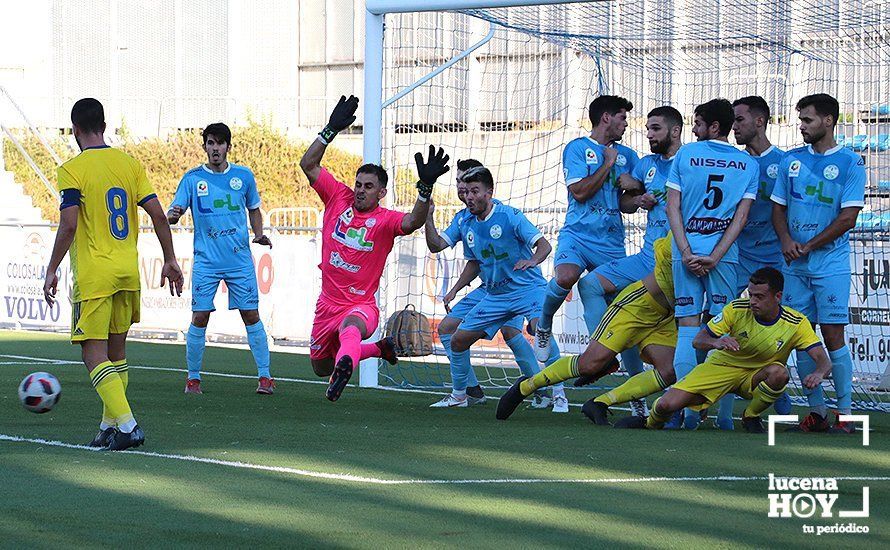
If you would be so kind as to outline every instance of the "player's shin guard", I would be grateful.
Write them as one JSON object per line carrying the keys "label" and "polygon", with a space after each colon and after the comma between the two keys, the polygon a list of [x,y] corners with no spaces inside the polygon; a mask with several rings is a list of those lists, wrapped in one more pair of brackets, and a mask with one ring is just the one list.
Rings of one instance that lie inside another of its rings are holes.
{"label": "player's shin guard", "polygon": [[657,370],[653,369],[634,375],[624,383],[608,392],[597,397],[594,401],[603,403],[610,406],[645,397],[661,390],[667,387]]}
{"label": "player's shin guard", "polygon": [[837,409],[840,414],[850,414],[852,402],[852,372],[853,368],[851,354],[847,345],[828,353],[832,363],[832,378],[836,393],[837,405]]}
{"label": "player's shin guard", "polygon": [[[555,339],[551,341],[550,352],[547,359],[544,363],[545,367],[555,364],[561,357],[561,351]],[[564,395],[564,387],[563,380],[560,380],[552,385],[554,398],[559,395]]]}
{"label": "player's shin guard", "polygon": [[646,427],[650,429],[662,429],[667,421],[671,418],[672,412],[663,413],[659,411],[658,406],[660,398],[653,403],[653,405],[650,410],[650,414],[646,423]]}
{"label": "player's shin guard", "polygon": [[[122,359],[124,360],[112,361],[112,365],[120,378],[125,394],[128,386],[128,364],[126,359]],[[107,406],[103,403],[103,413],[102,420],[100,423],[100,429],[103,430],[116,425],[116,419],[108,410]]]}
{"label": "player's shin guard", "polygon": [[529,396],[536,390],[545,387],[561,383],[567,380],[578,376],[578,355],[573,355],[560,358],[542,370],[534,376],[521,382],[520,386],[520,390],[523,396]]}
{"label": "player's shin guard", "polygon": [[255,360],[259,377],[263,377],[270,378],[270,354],[268,344],[267,335],[262,321],[258,321],[257,323],[246,326],[249,347]]}
{"label": "player's shin guard", "polygon": [[202,364],[205,346],[206,332],[206,327],[198,327],[191,323],[186,336],[186,355],[188,371],[188,379],[201,379],[200,372]]}
{"label": "player's shin guard", "polygon": [[548,284],[542,308],[542,313],[537,325],[544,329],[549,331],[552,327],[552,320],[554,315],[562,305],[569,293],[571,289],[563,289],[556,281],[556,279],[551,279]]}
{"label": "player's shin guard", "polygon": [[[680,380],[693,370],[697,363],[696,351],[692,343],[696,334],[700,328],[692,326],[678,326],[678,338],[675,352],[674,365],[677,380]],[[685,409],[685,416],[690,422],[689,426],[692,427],[692,422],[696,427],[700,418],[699,413],[690,409]]]}
{"label": "player's shin guard", "polygon": [[[537,374],[540,370],[539,366],[534,354],[534,350],[521,333],[519,333],[506,342],[512,351],[518,365],[521,371],[524,376],[532,377]],[[551,342],[551,349],[555,344]]]}
{"label": "player's shin guard", "polygon": [[110,360],[97,365],[90,374],[91,383],[103,402],[104,409],[122,431],[127,432],[132,431],[135,421],[126,397],[122,382]]}
{"label": "player's shin guard", "polygon": [[[451,339],[453,334],[440,334],[440,341],[442,342],[446,355],[448,358],[452,374],[452,380],[455,380],[455,365],[451,348]],[[474,369],[470,366],[466,374],[467,378],[467,383],[466,387],[474,387],[479,385],[479,383]]]}
{"label": "player's shin guard", "polygon": [[578,290],[584,311],[583,316],[589,334],[595,332],[607,308],[605,292],[596,273],[590,272],[580,279],[578,283]]}
{"label": "player's shin guard", "polygon": [[[452,383],[452,394],[459,397],[466,395],[466,390],[469,384],[472,367],[470,361],[470,349],[460,352],[452,350],[452,361],[451,365]],[[478,381],[477,383],[473,385],[478,385]]]}
{"label": "player's shin guard", "polygon": [[766,410],[781,396],[785,389],[785,386],[778,390],[774,390],[767,385],[765,381],[761,381],[753,391],[751,400],[744,412],[744,417],[758,417]]}
{"label": "player's shin guard", "polygon": [[811,390],[803,387],[802,381],[816,370],[815,362],[810,358],[809,354],[802,352],[796,352],[797,362],[797,370],[803,392],[807,399],[809,407],[823,417],[827,416],[827,411],[825,403],[824,394],[821,385]]}

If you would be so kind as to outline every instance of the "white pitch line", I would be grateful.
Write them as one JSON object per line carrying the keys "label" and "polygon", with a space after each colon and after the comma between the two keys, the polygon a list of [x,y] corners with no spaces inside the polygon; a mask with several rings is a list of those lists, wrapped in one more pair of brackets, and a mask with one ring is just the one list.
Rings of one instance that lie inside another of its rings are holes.
{"label": "white pitch line", "polygon": [[[643,477],[576,479],[506,478],[480,479],[387,479],[354,475],[343,473],[331,473],[279,466],[274,466],[193,456],[132,450],[127,450],[120,454],[136,455],[253,470],[290,474],[303,477],[377,485],[433,485],[504,484],[613,484],[636,483],[677,482],[736,482],[767,481],[769,477],[763,476],[658,477]],[[0,434],[0,441],[19,443],[26,443],[99,453],[100,449],[57,441]],[[850,476],[852,477],[837,477],[832,479],[850,481],[890,481],[890,477]]]}

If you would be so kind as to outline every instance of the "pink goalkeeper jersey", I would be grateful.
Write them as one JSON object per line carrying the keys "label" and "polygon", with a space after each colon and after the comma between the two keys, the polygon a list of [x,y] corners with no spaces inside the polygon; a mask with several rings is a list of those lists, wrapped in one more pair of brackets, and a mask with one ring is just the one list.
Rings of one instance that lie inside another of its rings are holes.
{"label": "pink goalkeeper jersey", "polygon": [[363,213],[353,210],[354,191],[335,179],[328,171],[323,168],[313,187],[325,204],[322,233],[322,260],[319,267],[322,272],[322,283],[321,298],[329,302],[342,305],[361,303],[375,303],[375,297],[386,260],[394,244],[395,237],[403,235],[401,224],[405,214],[400,212],[379,207],[372,211]]}

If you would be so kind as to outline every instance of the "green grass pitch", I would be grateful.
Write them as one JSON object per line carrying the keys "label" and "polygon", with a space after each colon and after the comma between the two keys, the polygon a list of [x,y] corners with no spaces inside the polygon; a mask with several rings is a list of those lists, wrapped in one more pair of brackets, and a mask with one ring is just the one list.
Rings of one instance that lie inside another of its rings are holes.
{"label": "green grass pitch", "polygon": [[[694,432],[621,431],[593,426],[574,407],[569,415],[519,409],[508,422],[495,421],[493,401],[477,409],[429,410],[435,395],[349,388],[335,405],[326,400],[305,356],[273,353],[272,373],[281,380],[274,396],[256,396],[253,361],[248,351],[207,347],[205,371],[246,377],[204,376],[204,396],[184,395],[184,346],[132,342],[129,346],[130,378],[129,399],[148,440],[141,453],[106,453],[40,443],[38,439],[82,445],[93,437],[102,408],[82,365],[13,357],[79,361],[79,349],[59,335],[0,331],[0,547],[268,546],[273,547],[446,547],[705,548],[832,546],[886,548],[890,542],[890,443],[890,416],[871,413],[870,447],[861,447],[861,437],[778,433],[776,446],[768,447],[766,437],[704,428]],[[863,485],[870,487],[870,518],[852,520],[870,528],[868,534],[803,535],[802,524],[829,525],[851,520],[767,518],[767,474],[793,476],[857,476],[883,479],[840,481],[839,509],[858,509]],[[61,380],[64,396],[52,412],[38,416],[21,408],[15,391],[25,373],[49,370]],[[570,394],[576,404],[590,394]]]}

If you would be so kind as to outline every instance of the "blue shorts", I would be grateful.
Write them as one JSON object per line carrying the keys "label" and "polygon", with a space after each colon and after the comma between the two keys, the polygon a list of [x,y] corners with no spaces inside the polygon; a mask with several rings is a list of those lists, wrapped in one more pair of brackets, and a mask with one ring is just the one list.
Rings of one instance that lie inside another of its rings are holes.
{"label": "blue shorts", "polygon": [[737,264],[721,262],[713,270],[703,277],[698,277],[689,272],[680,259],[674,259],[673,264],[673,277],[675,289],[675,317],[680,318],[698,315],[706,311],[714,316],[720,314],[722,310],[731,300],[735,299],[735,290],[737,282],[736,272]]}
{"label": "blue shorts", "polygon": [[743,257],[740,254],[737,266],[737,281],[735,298],[737,298],[743,291],[747,289],[750,277],[755,271],[763,267],[771,267],[776,269],[782,273],[784,262],[781,256],[775,259],[775,262],[765,262],[762,260],[755,260]]}
{"label": "blue shorts", "polygon": [[642,251],[634,255],[610,261],[609,263],[597,267],[593,272],[605,278],[615,286],[618,292],[633,283],[641,280],[654,271],[655,263],[653,252]]}
{"label": "blue shorts", "polygon": [[258,291],[255,271],[251,268],[230,272],[222,272],[198,270],[193,270],[192,283],[192,311],[215,311],[214,300],[220,281],[225,281],[229,296],[229,309],[250,310],[258,310]]}
{"label": "blue shorts", "polygon": [[[479,287],[469,293],[452,307],[451,311],[447,313],[446,317],[450,317],[458,320],[463,321],[471,311],[487,294],[486,289]],[[511,327],[522,332],[524,318],[520,315],[509,320],[504,326]]]}
{"label": "blue shorts", "polygon": [[592,237],[580,238],[568,233],[561,232],[558,236],[556,251],[554,258],[554,267],[565,264],[570,264],[578,266],[583,270],[593,271],[596,267],[607,264],[609,262],[626,256],[625,250],[603,249],[602,245],[597,246],[597,239]]}
{"label": "blue shorts", "polygon": [[531,320],[540,318],[546,286],[540,286],[521,291],[498,295],[486,294],[472,309],[460,324],[459,329],[467,331],[480,331],[485,333],[487,339],[492,339],[501,327],[517,317]]}
{"label": "blue shorts", "polygon": [[849,302],[851,282],[851,277],[850,273],[831,275],[820,277],[811,277],[789,272],[785,272],[783,303],[801,312],[814,324],[826,324],[845,325],[849,323]]}

